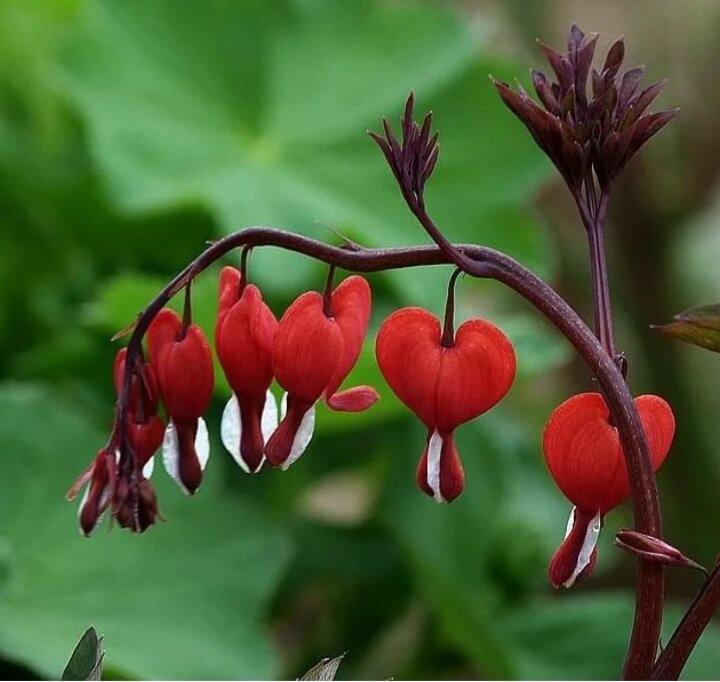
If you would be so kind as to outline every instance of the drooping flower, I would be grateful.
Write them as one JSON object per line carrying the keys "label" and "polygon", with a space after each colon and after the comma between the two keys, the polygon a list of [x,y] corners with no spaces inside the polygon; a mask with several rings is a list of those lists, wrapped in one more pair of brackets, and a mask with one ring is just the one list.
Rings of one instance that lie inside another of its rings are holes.
{"label": "drooping flower", "polygon": [[293,302],[280,320],[273,344],[272,357],[273,372],[278,382],[286,391],[281,407],[282,421],[266,445],[265,454],[272,465],[286,469],[301,456],[309,443],[314,429],[316,403],[324,397],[331,410],[360,411],[368,408],[379,398],[373,388],[365,386],[356,387],[340,392],[336,391],[357,361],[367,329],[371,307],[370,287],[365,279],[359,276],[352,276],[345,279],[328,298],[314,291],[304,293]]}
{"label": "drooping flower", "polygon": [[193,324],[185,325],[175,312],[169,309],[162,309],[149,326],[147,335],[150,360],[156,368],[159,390],[168,415],[168,423],[163,442],[163,462],[167,471],[186,493],[193,494],[201,484],[202,472],[209,457],[209,444],[206,424],[202,417],[211,402],[214,375],[211,351],[201,329]]}
{"label": "drooping flower", "polygon": [[[573,505],[564,541],[554,555],[549,566],[549,576],[553,585],[571,587],[577,579],[587,576],[592,571],[597,557],[596,545],[605,514],[628,498],[630,494],[628,474],[617,428],[611,424],[609,408],[600,393],[584,393],[572,397],[555,409],[543,432],[543,450],[547,465],[558,487]],[[652,395],[644,395],[634,399],[648,442],[654,471],[658,469],[668,453],[674,436],[675,422],[671,408],[662,398]]]}
{"label": "drooping flower", "polygon": [[87,486],[82,496],[78,509],[78,520],[82,535],[88,536],[95,530],[112,501],[115,487],[116,475],[116,456],[110,448],[102,448],[96,455],[89,467],[79,476],[66,496],[67,500],[73,500],[87,482]]}
{"label": "drooping flower", "polygon": [[[132,375],[128,400],[126,428],[134,453],[144,477],[149,479],[153,471],[153,457],[162,444],[166,425],[157,415],[159,396],[155,369],[151,363],[143,363],[138,372]],[[114,378],[117,395],[120,397],[125,374],[127,349],[122,347],[117,353],[114,366]]]}
{"label": "drooping flower", "polygon": [[382,325],[377,336],[376,353],[379,366],[386,380],[399,399],[413,411],[428,429],[426,444],[416,474],[419,488],[439,502],[450,502],[460,495],[464,487],[464,472],[454,444],[454,431],[460,425],[488,411],[504,397],[512,384],[516,369],[515,353],[511,343],[498,328],[486,321],[478,319],[466,321],[457,330],[452,345],[443,346],[440,321],[431,313],[416,306],[395,311]]}
{"label": "drooping flower", "polygon": [[264,461],[264,445],[278,425],[278,409],[273,394],[268,390],[273,380],[272,357],[272,345],[278,323],[270,308],[263,302],[259,289],[251,284],[244,285],[240,271],[232,267],[224,267],[220,275],[218,315],[215,332],[215,343],[218,356],[233,393],[224,410],[221,425],[222,443],[245,472],[254,473],[260,470]]}
{"label": "drooping flower", "polygon": [[[68,495],[68,499],[73,499],[83,486],[88,484],[80,502],[78,516],[81,532],[88,537],[95,529],[108,508],[112,508],[112,513],[121,526],[143,531],[153,523],[158,511],[152,486],[147,479],[152,475],[153,457],[162,444],[165,426],[157,414],[158,402],[157,389],[153,366],[149,363],[142,363],[131,376],[130,391],[127,399],[126,422],[128,440],[136,459],[139,472],[138,486],[142,491],[141,500],[133,500],[131,495],[123,495],[119,488],[118,464],[120,456],[118,439],[121,435],[116,431],[109,445],[100,450],[91,464],[76,481]],[[122,348],[116,355],[113,374],[116,393],[120,398],[125,375],[127,348]]]}

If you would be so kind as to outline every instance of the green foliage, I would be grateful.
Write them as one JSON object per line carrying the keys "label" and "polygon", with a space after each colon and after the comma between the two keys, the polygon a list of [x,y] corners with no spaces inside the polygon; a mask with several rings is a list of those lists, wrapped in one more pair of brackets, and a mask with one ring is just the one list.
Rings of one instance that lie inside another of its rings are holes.
{"label": "green foliage", "polygon": [[105,666],[129,676],[153,679],[271,677],[277,674],[277,663],[258,619],[264,611],[288,557],[288,542],[283,533],[252,505],[224,492],[216,476],[207,481],[201,495],[187,500],[165,479],[158,481],[161,509],[168,522],[155,532],[140,536],[100,529],[91,540],[79,536],[75,523],[75,508],[62,499],[64,492],[105,437],[47,389],[7,384],[0,392],[0,451],[11,454],[3,464],[7,480],[13,482],[0,499],[0,513],[2,517],[3,579],[0,591],[0,648],[4,654],[48,676],[54,676],[83,623],[94,622],[111,643]]}
{"label": "green foliage", "polygon": [[[443,152],[427,193],[428,208],[451,239],[498,247],[547,277],[555,270],[550,237],[528,207],[550,170],[522,127],[504,110],[486,76],[509,79],[527,70],[495,55],[482,25],[436,3],[327,0],[6,0],[0,8],[0,375],[0,446],[4,464],[0,519],[0,656],[36,675],[54,676],[88,622],[106,635],[108,676],[182,679],[295,678],[327,653],[346,651],[341,677],[616,677],[624,653],[629,617],[628,578],[614,569],[631,561],[610,548],[612,528],[607,529],[596,574],[619,591],[554,596],[545,581],[544,568],[562,533],[569,507],[548,481],[540,455],[540,431],[556,397],[565,396],[548,374],[568,361],[568,345],[494,283],[459,282],[458,320],[479,314],[500,324],[516,346],[520,371],[512,394],[502,407],[457,433],[468,482],[465,495],[450,507],[438,506],[417,491],[413,473],[426,436],[384,383],[374,360],[373,336],[383,317],[400,305],[423,305],[440,315],[449,268],[373,275],[374,313],[369,341],[347,383],[369,383],[381,392],[380,403],[363,415],[342,415],[319,408],[316,439],[302,460],[285,473],[240,474],[214,441],[207,479],[196,498],[184,499],[159,470],[154,478],[165,523],[138,537],[102,527],[90,541],[80,537],[63,493],[103,443],[113,407],[110,336],[133,321],[148,299],[204,247],[205,242],[249,224],[280,226],[337,244],[338,232],[366,246],[390,246],[427,241],[404,207],[392,176],[364,130],[379,128],[383,114],[395,123],[410,88],[416,92],[419,113],[432,108]],[[262,248],[251,255],[250,272],[278,316],[299,290],[322,287],[323,268],[301,257]],[[217,268],[210,269],[193,287],[196,320],[211,337],[215,318]],[[698,678],[715,675],[717,631],[711,631],[688,674]],[[217,396],[207,419],[215,439],[227,386],[217,365]]]}
{"label": "green foliage", "polygon": [[673,322],[660,326],[655,327],[656,330],[674,337],[680,340],[702,347],[715,352],[720,352],[720,303],[693,307],[674,316]]}
{"label": "green foliage", "polygon": [[102,637],[98,638],[96,631],[93,627],[89,627],[82,636],[74,649],[61,677],[62,680],[100,680],[102,676],[102,666],[104,655]]}

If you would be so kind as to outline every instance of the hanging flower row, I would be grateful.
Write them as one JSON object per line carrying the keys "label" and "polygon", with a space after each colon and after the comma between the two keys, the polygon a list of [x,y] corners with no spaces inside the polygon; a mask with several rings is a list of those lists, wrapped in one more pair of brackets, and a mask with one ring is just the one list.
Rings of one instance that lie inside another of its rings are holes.
{"label": "hanging flower row", "polygon": [[[358,412],[371,408],[379,396],[369,385],[339,390],[358,359],[371,318],[371,291],[367,280],[357,274],[346,278],[336,288],[302,293],[278,321],[255,284],[248,283],[238,269],[226,266],[220,273],[218,314],[215,329],[215,350],[232,392],[222,414],[220,433],[222,444],[245,473],[259,473],[265,462],[284,471],[306,451],[314,432],[316,404],[322,399],[331,410]],[[101,450],[70,492],[72,498],[87,483],[78,512],[82,533],[91,534],[108,508],[120,526],[143,532],[160,516],[151,478],[155,453],[161,449],[164,468],[187,495],[197,492],[210,454],[208,428],[203,418],[211,403],[214,380],[212,351],[201,329],[190,321],[189,300],[184,318],[167,308],[160,310],[147,329],[147,361],[137,361],[132,373],[125,408],[125,429],[119,428],[118,419],[108,445]],[[444,323],[422,307],[407,307],[394,312],[381,325],[376,338],[376,357],[381,373],[396,395],[428,429],[416,473],[418,488],[438,502],[453,502],[464,490],[464,470],[454,442],[455,429],[490,410],[509,392],[517,370],[514,348],[502,331],[486,320],[470,319],[454,329],[454,274],[449,290]],[[596,392],[571,397],[554,411],[543,433],[543,450],[550,475],[573,506],[564,540],[548,565],[551,584],[569,587],[592,571],[597,558],[596,543],[606,514],[629,497],[630,489],[623,451],[604,398]],[[659,397],[646,395],[635,401],[649,445],[655,470],[669,452],[674,433],[674,418],[669,405]],[[128,351],[120,349],[115,360],[114,379],[120,405]],[[134,454],[135,471],[123,470],[120,452],[123,437]],[[274,380],[284,391],[279,406],[271,389]],[[167,422],[158,414],[162,403]]]}
{"label": "hanging flower row", "polygon": [[[279,321],[264,301],[258,287],[247,282],[238,268],[226,267],[220,273],[218,314],[215,329],[215,351],[233,393],[221,414],[220,437],[225,448],[246,473],[258,473],[265,462],[284,471],[306,451],[314,432],[316,404],[322,399],[332,411],[360,412],[369,408],[379,399],[376,390],[366,385],[339,390],[359,357],[370,321],[372,292],[366,279],[354,274],[323,293],[311,291],[298,296]],[[139,362],[131,373],[130,392],[126,402],[125,431],[117,423],[110,440],[69,493],[71,498],[87,483],[80,507],[81,532],[89,536],[109,508],[121,526],[144,532],[159,515],[151,478],[154,454],[161,448],[164,468],[186,494],[196,493],[209,458],[209,436],[203,416],[210,405],[214,383],[212,351],[201,329],[191,322],[188,301],[183,319],[168,307],[157,312],[146,333],[148,362]],[[377,335],[377,362],[390,387],[427,427],[428,435],[416,474],[419,488],[439,502],[450,502],[462,493],[465,475],[453,440],[455,428],[491,409],[508,392],[515,375],[516,361],[512,345],[498,328],[483,320],[469,320],[453,332],[451,303],[444,335],[438,318],[422,308],[405,308],[389,316]],[[126,348],[117,354],[114,373],[119,402],[126,369]],[[136,471],[122,471],[120,452],[124,436],[136,459]],[[270,388],[274,380],[284,391],[279,406]],[[136,494],[130,488],[133,477],[138,481]],[[157,414],[162,403],[167,423]]]}

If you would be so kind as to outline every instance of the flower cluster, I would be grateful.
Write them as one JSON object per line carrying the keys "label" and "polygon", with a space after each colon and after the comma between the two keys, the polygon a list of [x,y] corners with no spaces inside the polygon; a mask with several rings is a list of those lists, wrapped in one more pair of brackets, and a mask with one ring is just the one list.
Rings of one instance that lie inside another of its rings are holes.
{"label": "flower cluster", "polygon": [[[322,399],[330,409],[357,413],[372,407],[379,395],[368,385],[339,390],[358,358],[371,320],[371,290],[366,278],[352,274],[332,290],[332,269],[325,292],[308,291],[297,298],[278,321],[258,290],[234,267],[224,267],[220,274],[218,315],[215,327],[215,351],[233,393],[221,414],[221,442],[245,473],[258,473],[266,460],[271,466],[286,470],[307,448],[314,431],[316,404]],[[115,426],[109,442],[70,492],[72,498],[86,482],[88,486],[80,505],[81,532],[89,536],[108,508],[120,525],[142,533],[160,515],[150,479],[155,452],[161,449],[164,468],[186,494],[194,494],[200,486],[210,453],[208,429],[203,417],[211,402],[214,381],[212,351],[200,327],[191,323],[189,302],[183,319],[169,308],[160,309],[147,328],[147,362],[140,359],[127,368],[128,349],[118,351],[114,375],[119,398]],[[453,298],[450,292],[444,333],[437,317],[422,308],[399,309],[383,323],[378,333],[376,350],[379,367],[393,391],[418,416],[429,432],[417,473],[418,487],[439,502],[451,502],[463,492],[464,474],[453,440],[455,428],[489,410],[505,396],[514,380],[516,364],[513,346],[499,329],[479,318],[467,321],[454,331],[452,319]],[[279,407],[271,390],[273,380],[285,391]],[[128,375],[130,390],[125,396],[122,389]],[[167,423],[158,415],[162,404]],[[122,456],[123,448],[134,456]]]}
{"label": "flower cluster", "polygon": [[599,34],[585,34],[575,25],[568,34],[567,53],[561,54],[541,43],[541,48],[555,75],[556,81],[533,69],[532,82],[542,107],[533,101],[520,85],[515,92],[508,84],[498,81],[493,82],[505,104],[525,125],[538,145],[553,162],[571,190],[576,194],[593,170],[601,187],[606,188],[641,147],[676,115],[677,110],[645,113],[662,88],[665,81],[657,82],[641,90],[639,86],[644,74],[644,67],[637,67],[621,73],[625,50],[623,38],[612,44],[599,71],[591,67]]}
{"label": "flower cluster", "polygon": [[[359,357],[370,319],[371,293],[368,282],[360,276],[351,276],[326,293],[306,292],[293,302],[278,322],[256,286],[245,282],[240,270],[227,266],[221,271],[215,341],[216,353],[233,393],[223,412],[220,430],[222,443],[245,472],[258,473],[266,459],[272,466],[286,469],[303,454],[313,435],[316,403],[323,398],[331,410],[358,412],[372,407],[379,395],[368,385],[338,390]],[[115,426],[108,445],[102,449],[69,493],[70,499],[87,483],[79,511],[81,531],[89,536],[109,508],[120,525],[142,533],[158,516],[155,494],[150,483],[154,454],[161,448],[164,468],[186,494],[194,494],[200,486],[210,453],[208,429],[203,417],[211,402],[214,380],[212,351],[201,329],[166,307],[155,316],[147,331],[147,361],[131,368],[130,393],[123,399],[122,389],[126,371],[127,348],[118,352],[114,374],[119,399]],[[270,387],[274,379],[285,391],[279,409]],[[133,453],[135,459],[121,458],[123,445]],[[167,426],[157,414],[161,402],[167,418]]]}

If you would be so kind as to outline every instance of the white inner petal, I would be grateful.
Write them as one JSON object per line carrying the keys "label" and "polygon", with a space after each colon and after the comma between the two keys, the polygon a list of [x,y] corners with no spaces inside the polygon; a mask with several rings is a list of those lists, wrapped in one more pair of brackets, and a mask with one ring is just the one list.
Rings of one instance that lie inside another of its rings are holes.
{"label": "white inner petal", "polygon": [[272,392],[269,389],[266,394],[266,399],[261,419],[261,431],[265,442],[267,442],[277,428],[278,424],[278,407],[277,402]]}
{"label": "white inner petal", "polygon": [[[314,431],[315,417],[315,404],[310,409],[305,412],[302,419],[296,434],[288,457],[281,466],[281,470],[287,470],[304,452],[311,440]],[[287,392],[283,396],[281,404],[281,418],[284,418],[287,411]]]}
{"label": "white inner petal", "polygon": [[165,431],[162,447],[163,464],[166,471],[186,494],[188,493],[180,478],[179,469],[179,444],[176,430],[172,421],[169,421]]}
{"label": "white inner petal", "polygon": [[201,470],[205,469],[208,462],[210,453],[209,440],[207,425],[204,419],[201,416],[198,420],[198,424],[194,444],[196,453]]}
{"label": "white inner petal", "polygon": [[146,479],[150,479],[154,471],[154,455],[146,463],[143,468],[142,473]]}
{"label": "white inner petal", "polygon": [[221,440],[224,446],[245,473],[250,473],[250,469],[240,454],[240,448],[242,428],[239,406],[236,395],[233,393],[226,405],[223,412],[221,422]]}
{"label": "white inner petal", "polygon": [[442,445],[442,438],[436,429],[432,435],[428,444],[427,457],[427,466],[426,473],[428,485],[433,492],[433,498],[440,503],[445,502],[441,490],[441,476],[440,472]]}
{"label": "white inner petal", "polygon": [[[162,447],[163,461],[164,467],[167,472],[186,494],[190,494],[181,480],[179,466],[179,459],[180,453],[177,432],[172,421],[170,421],[165,431]],[[209,457],[209,440],[207,426],[203,418],[199,418],[198,421],[196,435],[194,444],[197,457],[201,470],[205,470]]]}
{"label": "white inner petal", "polygon": [[580,574],[590,562],[592,554],[597,544],[601,528],[601,516],[599,511],[593,518],[588,526],[574,571],[564,584],[565,587],[571,587]]}
{"label": "white inner petal", "polygon": [[[241,452],[242,421],[237,396],[233,393],[224,409],[221,421],[221,440],[224,446],[245,473],[253,473],[243,458]],[[266,443],[277,427],[278,421],[278,407],[273,395],[268,389],[261,419],[261,432]],[[255,472],[260,471],[265,461],[264,456]]]}
{"label": "white inner petal", "polygon": [[563,540],[567,539],[571,532],[574,524],[576,513],[576,507],[573,507],[570,514],[567,524],[565,534]]}

